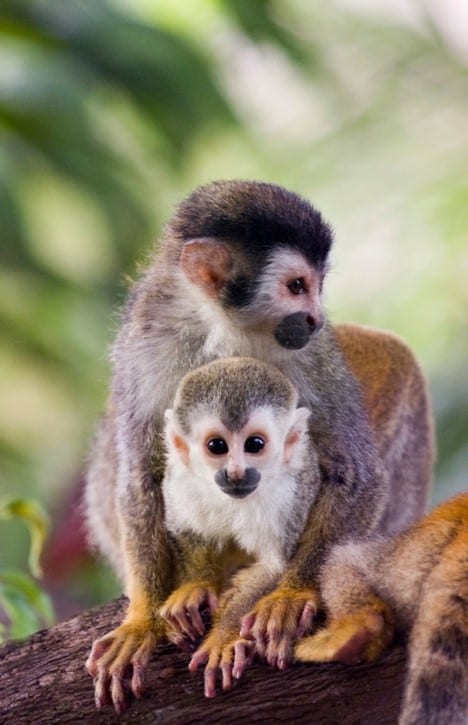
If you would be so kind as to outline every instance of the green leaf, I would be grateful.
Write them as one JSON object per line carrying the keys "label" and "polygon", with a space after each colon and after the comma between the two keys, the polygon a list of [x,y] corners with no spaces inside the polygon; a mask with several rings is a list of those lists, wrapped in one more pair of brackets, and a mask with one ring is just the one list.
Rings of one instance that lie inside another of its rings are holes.
{"label": "green leaf", "polygon": [[9,627],[0,632],[0,642],[7,632],[12,639],[24,638],[43,626],[52,624],[54,620],[54,614],[51,600],[30,577],[17,570],[8,570],[0,573],[0,604],[6,614],[9,621]]}
{"label": "green leaf", "polygon": [[31,572],[36,578],[40,578],[42,574],[40,563],[40,557],[42,548],[48,529],[48,518],[46,513],[40,504],[35,499],[13,499],[0,504],[0,519],[8,520],[16,517],[22,519],[27,525],[29,529],[31,538],[31,544],[28,562],[29,568]]}

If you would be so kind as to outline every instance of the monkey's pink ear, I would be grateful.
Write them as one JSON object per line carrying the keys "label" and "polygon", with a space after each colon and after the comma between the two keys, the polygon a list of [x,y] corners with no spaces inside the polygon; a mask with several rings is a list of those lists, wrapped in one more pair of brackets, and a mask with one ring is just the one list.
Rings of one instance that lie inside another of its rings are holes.
{"label": "monkey's pink ear", "polygon": [[189,446],[179,431],[175,421],[174,412],[172,409],[167,409],[164,414],[165,422],[165,436],[167,445],[178,453],[182,461],[187,466],[189,462]]}
{"label": "monkey's pink ear", "polygon": [[308,427],[308,421],[310,414],[310,410],[304,407],[300,407],[295,410],[294,415],[294,419],[286,437],[284,453],[284,463],[289,464],[296,444],[301,440]]}
{"label": "monkey's pink ear", "polygon": [[232,258],[229,250],[223,242],[211,237],[203,237],[190,240],[184,244],[180,260],[181,268],[189,281],[201,288],[209,297],[217,297],[221,289],[229,278],[232,267]]}

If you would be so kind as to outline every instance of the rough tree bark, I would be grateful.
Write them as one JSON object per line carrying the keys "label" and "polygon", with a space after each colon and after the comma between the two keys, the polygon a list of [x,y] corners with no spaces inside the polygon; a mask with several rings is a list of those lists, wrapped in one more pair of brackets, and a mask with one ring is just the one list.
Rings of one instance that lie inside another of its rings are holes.
{"label": "rough tree bark", "polygon": [[297,723],[320,725],[391,725],[396,723],[400,705],[405,667],[405,654],[403,646],[394,647],[375,665],[296,665],[283,672],[275,671],[261,663],[252,666],[232,690],[207,701],[203,695],[202,672],[192,675],[187,671],[188,657],[169,646],[160,647],[154,657],[148,674],[146,695],[139,701],[133,701],[124,713],[118,717],[109,707],[99,713],[94,708],[92,681],[83,666],[92,641],[120,622],[125,601],[123,597],[107,605],[94,609],[50,629],[36,633],[24,642],[8,644],[0,650],[0,722],[13,725],[87,723],[171,723],[187,725],[199,723]]}

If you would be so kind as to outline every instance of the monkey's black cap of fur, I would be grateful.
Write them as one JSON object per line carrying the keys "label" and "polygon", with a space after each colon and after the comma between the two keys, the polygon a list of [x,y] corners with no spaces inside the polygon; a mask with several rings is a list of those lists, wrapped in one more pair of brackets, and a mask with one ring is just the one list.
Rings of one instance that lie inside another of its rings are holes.
{"label": "monkey's black cap of fur", "polygon": [[259,182],[234,180],[236,181],[217,181],[197,189],[180,205],[170,224],[173,233],[184,242],[197,237],[214,237],[227,239],[240,244],[245,252],[254,259],[259,256],[263,257],[274,249],[284,246],[296,249],[312,264],[319,269],[324,269],[333,238],[331,229],[316,209],[308,202],[296,194],[276,185]]}

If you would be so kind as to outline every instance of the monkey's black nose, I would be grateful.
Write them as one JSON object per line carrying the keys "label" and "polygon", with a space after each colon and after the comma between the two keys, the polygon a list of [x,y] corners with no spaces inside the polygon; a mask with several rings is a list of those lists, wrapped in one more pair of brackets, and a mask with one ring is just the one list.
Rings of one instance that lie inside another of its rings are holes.
{"label": "monkey's black nose", "polygon": [[250,467],[245,470],[244,477],[240,478],[230,478],[226,469],[219,469],[215,475],[215,481],[223,492],[234,498],[244,498],[255,490],[261,477],[261,475],[258,470],[252,467]]}
{"label": "monkey's black nose", "polygon": [[319,318],[308,315],[306,320],[311,332],[311,334],[315,334],[321,330],[324,324],[324,320],[323,317]]}
{"label": "monkey's black nose", "polygon": [[285,348],[299,350],[306,346],[311,336],[319,331],[324,324],[322,317],[314,317],[304,312],[297,312],[285,317],[276,327],[274,333],[275,338],[280,345]]}

